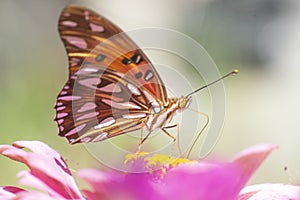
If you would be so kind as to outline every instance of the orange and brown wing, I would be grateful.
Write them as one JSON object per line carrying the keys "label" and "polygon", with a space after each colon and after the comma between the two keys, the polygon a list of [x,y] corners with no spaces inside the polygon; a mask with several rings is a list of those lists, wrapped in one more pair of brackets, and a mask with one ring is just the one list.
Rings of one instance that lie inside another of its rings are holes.
{"label": "orange and brown wing", "polygon": [[55,119],[59,127],[59,135],[67,138],[70,143],[87,142],[94,142],[102,140],[141,128],[149,115],[150,97],[162,106],[167,104],[167,95],[163,84],[156,70],[141,50],[139,50],[132,40],[127,36],[116,26],[105,18],[86,8],[75,6],[69,6],[63,10],[59,22],[59,31],[64,44],[66,48],[69,59],[69,79],[58,96],[57,103],[55,107],[57,112]]}
{"label": "orange and brown wing", "polygon": [[56,109],[57,113],[56,118],[59,128],[59,135],[67,138],[70,143],[87,142],[95,142],[128,132],[139,129],[143,126],[143,123],[147,118],[149,114],[149,109],[147,106],[147,99],[140,89],[136,88],[130,80],[125,80],[113,73],[98,71],[99,72],[79,73],[71,77],[60,93],[57,99]]}
{"label": "orange and brown wing", "polygon": [[76,6],[69,6],[63,10],[59,22],[59,31],[68,53],[70,68],[70,76],[80,69],[82,63],[85,62],[93,63],[101,69],[109,68],[111,70],[125,74],[139,86],[146,90],[158,101],[160,105],[167,105],[167,96],[165,87],[160,77],[152,64],[147,57],[131,39],[119,28],[107,19],[88,9]]}

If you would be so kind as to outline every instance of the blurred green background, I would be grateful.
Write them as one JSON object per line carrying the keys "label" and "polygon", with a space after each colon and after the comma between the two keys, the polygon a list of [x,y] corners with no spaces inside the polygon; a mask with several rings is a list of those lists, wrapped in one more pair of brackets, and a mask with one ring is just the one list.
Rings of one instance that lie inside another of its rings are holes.
{"label": "blurred green background", "polygon": [[[244,1],[234,0],[185,0],[174,1],[170,0],[160,1],[133,0],[129,2],[113,0],[107,1],[102,0],[94,1],[31,0],[22,1],[14,0],[0,0],[0,93],[1,97],[0,104],[0,143],[10,144],[17,140],[40,140],[45,142],[61,153],[67,160],[72,169],[77,169],[87,167],[101,167],[96,160],[91,157],[82,145],[70,146],[64,139],[57,136],[57,126],[53,120],[55,115],[54,107],[58,93],[67,79],[67,59],[64,48],[57,31],[58,18],[62,9],[68,4],[78,4],[94,10],[116,23],[124,30],[129,30],[145,27],[160,27],[173,29],[188,35],[203,45],[216,63],[222,74],[237,66],[242,73],[229,81],[224,82],[226,90],[226,117],[222,136],[211,155],[221,155],[230,158],[242,149],[257,143],[271,143],[280,145],[280,150],[271,155],[251,180],[251,183],[276,182],[294,183],[299,182],[300,166],[299,150],[300,132],[299,122],[300,118],[300,61],[299,57],[300,47],[300,0],[294,0],[248,0]],[[17,185],[16,173],[25,167],[0,156],[1,176],[0,185]]]}

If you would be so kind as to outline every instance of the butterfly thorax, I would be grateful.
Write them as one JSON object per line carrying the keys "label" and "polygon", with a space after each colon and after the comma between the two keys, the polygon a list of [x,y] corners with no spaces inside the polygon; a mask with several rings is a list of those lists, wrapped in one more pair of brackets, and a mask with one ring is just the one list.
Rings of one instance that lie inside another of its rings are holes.
{"label": "butterfly thorax", "polygon": [[162,106],[161,109],[153,108],[151,113],[148,117],[146,124],[146,128],[147,128],[149,132],[151,132],[156,129],[164,127],[166,124],[170,122],[177,111],[182,111],[186,108],[187,108],[191,100],[191,97],[186,97],[182,96],[178,98],[170,98],[168,99],[168,103],[166,106]]}

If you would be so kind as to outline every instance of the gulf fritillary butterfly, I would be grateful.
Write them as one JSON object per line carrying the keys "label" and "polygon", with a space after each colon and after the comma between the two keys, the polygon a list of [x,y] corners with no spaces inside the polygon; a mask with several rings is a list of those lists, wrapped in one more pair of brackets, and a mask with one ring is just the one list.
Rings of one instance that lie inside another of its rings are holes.
{"label": "gulf fritillary butterfly", "polygon": [[[160,129],[164,132],[169,135],[164,126],[171,121],[175,113],[185,109],[191,100],[191,94],[177,98],[168,98],[166,89],[159,75],[150,61],[140,48],[125,34],[119,34],[123,31],[108,20],[89,9],[77,6],[68,6],[63,11],[59,20],[59,32],[62,40],[66,48],[69,60],[69,79],[58,96],[55,108],[57,113],[55,119],[59,128],[59,135],[67,138],[70,143],[95,142],[107,139],[122,134],[143,128],[147,128],[148,134],[143,140],[144,141],[154,129]],[[236,72],[230,72],[227,76]]]}

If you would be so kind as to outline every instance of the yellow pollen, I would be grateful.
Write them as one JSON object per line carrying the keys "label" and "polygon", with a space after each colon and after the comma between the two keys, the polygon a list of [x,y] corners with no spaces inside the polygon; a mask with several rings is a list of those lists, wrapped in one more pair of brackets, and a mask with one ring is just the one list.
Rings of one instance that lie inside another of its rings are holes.
{"label": "yellow pollen", "polygon": [[155,154],[151,156],[147,156],[150,154],[147,152],[138,152],[134,154],[127,154],[124,162],[125,164],[132,163],[140,159],[141,159],[146,162],[145,163],[145,168],[148,169],[149,173],[153,173],[155,171],[160,170],[160,171],[162,178],[165,173],[166,175],[167,170],[174,167],[187,163],[195,163],[198,161],[194,160],[190,160],[186,158],[171,157],[167,155],[163,154]]}

